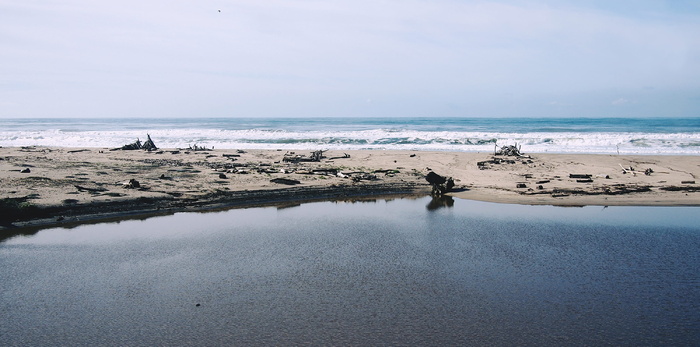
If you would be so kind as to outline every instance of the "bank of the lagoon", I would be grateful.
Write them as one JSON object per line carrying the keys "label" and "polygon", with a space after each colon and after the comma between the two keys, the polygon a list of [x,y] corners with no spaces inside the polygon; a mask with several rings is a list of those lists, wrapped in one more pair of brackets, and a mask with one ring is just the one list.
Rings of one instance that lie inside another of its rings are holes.
{"label": "bank of the lagoon", "polygon": [[495,202],[560,205],[700,205],[700,156],[636,156],[560,154],[534,154],[523,157],[495,156],[491,153],[398,151],[325,151],[319,161],[309,161],[312,151],[240,150],[200,150],[162,149],[155,151],[129,151],[89,148],[14,147],[0,149],[0,230],[31,225],[72,224],[83,221],[122,215],[171,213],[181,211],[256,205],[269,203],[397,194],[427,194],[431,189],[425,177],[430,171],[454,178],[456,185],[451,194],[458,197]]}
{"label": "bank of the lagoon", "polygon": [[700,339],[700,219],[699,207],[599,207],[569,208],[485,203],[458,199],[437,201],[423,198],[336,203],[322,202],[284,208],[251,208],[208,213],[180,213],[166,217],[44,230],[32,236],[19,236],[0,242],[0,310],[3,314],[0,336],[5,346],[54,345],[559,345],[696,345]]}

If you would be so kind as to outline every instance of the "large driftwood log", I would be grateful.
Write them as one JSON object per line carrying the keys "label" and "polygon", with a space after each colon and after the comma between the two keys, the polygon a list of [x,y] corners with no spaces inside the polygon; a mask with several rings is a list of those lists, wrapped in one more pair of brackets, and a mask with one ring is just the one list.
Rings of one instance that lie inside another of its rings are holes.
{"label": "large driftwood log", "polygon": [[445,177],[437,174],[431,171],[427,174],[425,178],[432,186],[432,190],[431,194],[434,196],[441,196],[450,191],[454,186],[454,181],[452,177]]}
{"label": "large driftwood log", "polygon": [[270,182],[275,183],[289,185],[293,185],[300,184],[301,182],[297,180],[284,178],[273,178],[275,179],[271,179]]}

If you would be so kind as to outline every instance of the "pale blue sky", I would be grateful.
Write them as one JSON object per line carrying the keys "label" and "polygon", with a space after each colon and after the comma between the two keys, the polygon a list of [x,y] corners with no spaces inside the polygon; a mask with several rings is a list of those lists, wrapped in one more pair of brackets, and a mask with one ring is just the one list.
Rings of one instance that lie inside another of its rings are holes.
{"label": "pale blue sky", "polygon": [[310,0],[272,1],[246,0],[156,1],[2,0],[0,6],[0,117],[100,117],[413,116],[585,116],[589,117],[666,116],[700,117],[700,1],[611,0],[607,1],[538,1],[374,0],[330,1]]}

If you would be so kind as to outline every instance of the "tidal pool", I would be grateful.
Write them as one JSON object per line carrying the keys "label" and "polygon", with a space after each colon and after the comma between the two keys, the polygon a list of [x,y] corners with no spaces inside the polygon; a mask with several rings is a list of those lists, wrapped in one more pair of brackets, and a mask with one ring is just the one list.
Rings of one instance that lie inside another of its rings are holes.
{"label": "tidal pool", "polygon": [[0,344],[10,346],[64,345],[120,345],[124,346],[187,345],[692,345],[700,342],[700,207],[596,207],[568,208],[496,204],[454,199],[439,201],[421,198],[351,202],[319,202],[284,208],[255,208],[206,213],[181,213],[164,217],[44,230],[29,236],[17,236],[0,242]]}

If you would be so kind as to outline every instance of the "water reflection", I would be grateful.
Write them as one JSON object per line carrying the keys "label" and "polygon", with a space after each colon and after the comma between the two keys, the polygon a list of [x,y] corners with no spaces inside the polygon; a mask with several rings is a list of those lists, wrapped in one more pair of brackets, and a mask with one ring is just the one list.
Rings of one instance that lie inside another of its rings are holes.
{"label": "water reflection", "polygon": [[441,196],[436,196],[432,197],[430,202],[426,205],[427,210],[432,211],[442,208],[452,208],[454,205],[454,198],[450,196],[447,196],[443,195]]}
{"label": "water reflection", "polygon": [[3,314],[0,336],[5,345],[574,345],[692,345],[700,334],[700,253],[699,208],[563,208],[489,204],[456,199],[437,201],[426,198],[386,200],[358,203],[342,202],[303,204],[292,209],[256,208],[205,213],[183,213],[150,219],[46,230],[0,242],[0,310]]}

